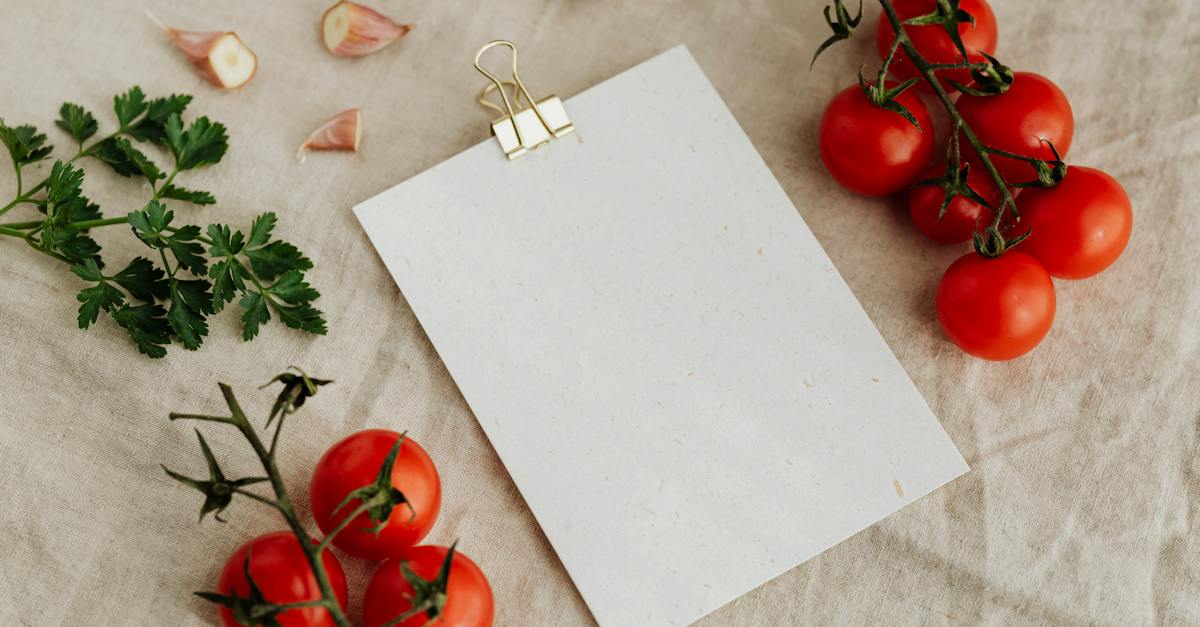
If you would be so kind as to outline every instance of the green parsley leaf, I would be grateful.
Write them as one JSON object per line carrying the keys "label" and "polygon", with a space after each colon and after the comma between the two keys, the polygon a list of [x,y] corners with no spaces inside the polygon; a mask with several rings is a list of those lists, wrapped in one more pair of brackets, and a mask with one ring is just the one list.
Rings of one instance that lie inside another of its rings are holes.
{"label": "green parsley leaf", "polygon": [[162,179],[166,176],[150,158],[136,148],[132,144],[128,139],[122,137],[114,139],[114,145],[134,167],[137,171],[140,174],[153,184]]}
{"label": "green parsley leaf", "polygon": [[269,292],[283,301],[292,305],[306,304],[321,297],[319,292],[304,281],[304,276],[300,271],[291,270],[281,275],[274,285],[269,288]]}
{"label": "green parsley leaf", "polygon": [[83,289],[78,293],[77,298],[81,303],[78,315],[78,324],[80,329],[87,329],[96,321],[101,310],[108,311],[124,304],[123,294],[116,288],[105,282],[101,282],[92,287]]}
{"label": "green parsley leaf", "polygon": [[227,258],[222,261],[214,263],[209,270],[209,275],[212,280],[213,304],[216,311],[222,310],[227,302],[232,301],[237,292],[242,292],[246,290],[245,280],[249,274],[242,264],[235,258]]}
{"label": "green parsley leaf", "polygon": [[110,166],[116,173],[124,177],[130,177],[142,174],[141,170],[117,144],[117,139],[111,137],[95,143],[87,149],[87,154]]}
{"label": "green parsley leaf", "polygon": [[46,144],[47,136],[43,133],[39,133],[34,126],[28,125],[9,127],[0,118],[0,143],[4,144],[14,164],[18,167],[43,160],[49,156],[53,150],[52,146]]}
{"label": "green parsley leaf", "polygon": [[129,130],[129,134],[139,141],[147,141],[161,146],[166,144],[165,124],[170,115],[181,115],[193,98],[189,95],[174,94],[167,97],[155,99],[149,102],[145,117],[137,124]]}
{"label": "green parsley leaf", "polygon": [[212,280],[213,302],[215,310],[219,311],[223,309],[226,303],[232,301],[237,292],[245,291],[245,280],[249,275],[242,263],[237,259],[237,255],[244,247],[243,234],[225,225],[212,224],[207,227],[208,236],[213,242],[208,251],[214,258],[214,262],[209,269],[209,276]]}
{"label": "green parsley leaf", "polygon": [[128,332],[140,352],[152,358],[160,358],[166,355],[165,346],[169,344],[171,327],[165,317],[166,311],[158,304],[149,304],[134,306],[126,304],[111,312],[115,321]]}
{"label": "green parsley leaf", "polygon": [[54,123],[60,128],[66,132],[77,142],[82,145],[86,140],[94,135],[98,129],[98,125],[93,115],[78,104],[64,102],[60,108],[60,118]]}
{"label": "green parsley leaf", "polygon": [[251,247],[260,247],[268,242],[271,234],[277,222],[277,215],[273,212],[267,212],[256,217],[252,224],[249,241],[247,245]]}
{"label": "green parsley leaf", "polygon": [[271,317],[265,300],[259,292],[247,292],[239,303],[244,310],[242,317],[243,327],[243,340],[248,341],[257,336],[261,324],[268,322]]}
{"label": "green parsley leaf", "polygon": [[136,234],[148,244],[161,249],[165,244],[160,245],[159,240],[164,230],[169,224],[173,218],[173,212],[166,209],[165,205],[157,200],[150,200],[144,209],[132,212],[128,215],[128,223],[134,229]]}
{"label": "green parsley leaf", "polygon": [[199,205],[207,205],[216,204],[216,199],[209,192],[201,191],[194,191],[175,186],[174,184],[169,184],[159,192],[161,197],[190,202]]}
{"label": "green parsley leaf", "polygon": [[307,304],[291,307],[281,306],[273,302],[274,309],[279,315],[281,321],[288,327],[315,334],[323,335],[327,333],[326,323],[320,311]]}
{"label": "green parsley leaf", "polygon": [[122,130],[128,130],[134,121],[147,110],[144,94],[139,86],[134,86],[127,93],[114,97],[114,110]]}
{"label": "green parsley leaf", "polygon": [[44,250],[57,252],[71,262],[78,263],[84,263],[90,261],[100,267],[104,265],[99,256],[101,249],[98,243],[94,239],[71,227],[57,226],[48,228],[44,226],[41,236]]}
{"label": "green parsley leaf", "polygon": [[138,257],[131,261],[129,265],[111,278],[125,289],[133,297],[146,302],[154,302],[158,299],[164,298],[168,295],[169,289],[165,273],[146,258]]}
{"label": "green parsley leaf", "polygon": [[203,275],[207,273],[207,261],[203,255],[204,249],[203,245],[196,240],[200,233],[199,227],[194,225],[185,225],[169,236],[161,238],[172,252],[182,268],[189,270],[198,275]]}
{"label": "green parsley leaf", "polygon": [[84,171],[69,163],[57,160],[52,167],[51,173],[47,181],[47,202],[50,207],[48,214],[53,213],[53,206],[66,203],[80,197],[82,182],[84,178]]}
{"label": "green parsley leaf", "polygon": [[164,128],[168,145],[176,159],[176,165],[180,172],[219,162],[228,149],[226,130],[222,124],[212,122],[206,117],[201,117],[195,120],[183,131],[180,115],[174,114],[168,117]]}
{"label": "green parsley leaf", "polygon": [[312,262],[304,256],[294,245],[279,240],[268,243],[277,221],[276,213],[268,212],[258,216],[253,222],[244,254],[249,258],[254,274],[263,279],[268,281],[290,270],[306,270],[312,268]]}
{"label": "green parsley leaf", "polygon": [[83,264],[71,266],[70,271],[86,281],[98,282],[104,280],[101,270],[95,262],[87,262]]}
{"label": "green parsley leaf", "polygon": [[197,350],[208,332],[205,316],[212,311],[212,296],[208,291],[209,283],[203,280],[185,281],[170,280],[170,290],[171,306],[166,319],[186,350]]}
{"label": "green parsley leaf", "polygon": [[77,295],[77,299],[81,304],[79,308],[78,321],[79,328],[87,330],[98,318],[100,311],[110,311],[124,304],[124,296],[119,290],[107,283],[99,267],[95,261],[89,260],[83,264],[71,266],[71,271],[85,281],[96,282],[96,285],[81,290]]}
{"label": "green parsley leaf", "polygon": [[167,230],[175,214],[166,208],[159,200],[151,200],[144,209],[130,213],[127,221],[138,237],[149,246],[160,249],[170,249],[181,267],[199,275],[207,273],[207,260],[203,257],[204,247],[197,239],[200,234],[199,226],[186,225],[177,229]]}
{"label": "green parsley leaf", "polygon": [[239,231],[230,229],[227,225],[215,224],[210,224],[207,229],[208,237],[213,241],[213,245],[209,248],[210,255],[222,257],[237,255],[243,248],[243,234]]}
{"label": "green parsley leaf", "polygon": [[312,264],[294,245],[277,240],[261,248],[248,249],[244,252],[249,259],[254,274],[263,279],[270,280],[289,270],[306,270],[311,268]]}

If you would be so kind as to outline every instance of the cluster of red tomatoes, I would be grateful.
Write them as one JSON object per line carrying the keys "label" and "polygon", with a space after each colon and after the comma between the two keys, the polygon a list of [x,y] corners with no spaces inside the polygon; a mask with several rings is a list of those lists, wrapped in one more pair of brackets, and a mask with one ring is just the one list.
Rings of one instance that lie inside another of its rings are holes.
{"label": "cluster of red tomatoes", "polygon": [[[1057,185],[1009,188],[1018,200],[1019,221],[1006,214],[1003,224],[1006,231],[1030,233],[1020,244],[994,257],[971,253],[955,261],[944,274],[937,293],[936,314],[947,336],[965,351],[982,359],[1012,360],[1034,348],[1050,330],[1055,311],[1055,290],[1051,278],[1080,279],[1099,274],[1119,257],[1131,236],[1132,212],[1129,198],[1116,180],[1097,169],[1071,165]],[[934,179],[947,170],[945,162],[930,165],[935,153],[934,124],[922,98],[912,89],[900,93],[894,100],[914,116],[917,126],[895,111],[873,104],[865,90],[856,85],[839,93],[828,105],[820,124],[820,151],[829,174],[847,189],[868,196],[887,196],[908,188],[908,206],[915,228],[937,243],[963,243],[992,223],[1002,194],[974,151],[959,133],[963,162],[968,166],[966,182],[978,197],[955,196],[943,210],[944,188],[938,184],[912,184]],[[989,156],[1007,186],[1040,179],[1033,163],[1011,155],[1054,163],[1067,155],[1074,137],[1072,108],[1063,92],[1049,79],[1031,72],[1014,72],[1005,92],[988,95],[959,94],[950,80],[969,87],[974,79],[968,68],[939,71],[938,82],[955,98],[954,109],[983,145],[994,151]],[[975,22],[960,21],[957,30],[971,63],[982,63],[995,52],[998,35],[995,17],[986,0],[960,0],[958,8],[970,14]],[[931,24],[903,26],[916,51],[930,64],[960,64],[963,58],[944,25]],[[895,0],[891,3],[901,21],[931,14],[938,8],[935,0]],[[901,47],[888,70],[900,81],[918,76],[920,72]],[[882,16],[875,36],[881,56],[886,58],[896,38],[891,22]]]}
{"label": "cluster of red tomatoes", "polygon": [[[364,596],[363,623],[368,627],[387,625],[418,627],[432,622],[426,611],[413,611],[421,596],[402,568],[424,580],[435,582],[451,549],[440,546],[417,546],[434,525],[441,503],[441,489],[438,473],[428,454],[412,439],[392,431],[378,429],[356,432],[332,446],[316,464],[310,492],[313,517],[324,534],[335,530],[360,502],[355,499],[343,503],[351,492],[375,481],[391,448],[403,437],[391,474],[392,487],[402,492],[407,502],[393,508],[384,528],[376,534],[366,512],[358,515],[334,539],[332,544],[351,556],[371,560],[384,560],[370,580]],[[319,599],[321,595],[316,579],[297,538],[291,531],[280,531],[257,537],[239,548],[227,561],[219,577],[217,589],[221,594],[247,597],[252,591],[244,574],[246,555],[250,551],[249,573],[266,601],[278,605]],[[493,623],[494,607],[491,589],[479,566],[456,550],[451,561],[437,612],[438,624],[460,627],[487,627]],[[283,627],[333,627],[333,620],[322,607],[288,609],[277,616]],[[347,582],[339,559],[328,549],[321,557],[340,605],[347,607]],[[228,627],[239,625],[230,609],[221,607],[221,622]],[[399,622],[391,622],[407,613],[412,615]]]}

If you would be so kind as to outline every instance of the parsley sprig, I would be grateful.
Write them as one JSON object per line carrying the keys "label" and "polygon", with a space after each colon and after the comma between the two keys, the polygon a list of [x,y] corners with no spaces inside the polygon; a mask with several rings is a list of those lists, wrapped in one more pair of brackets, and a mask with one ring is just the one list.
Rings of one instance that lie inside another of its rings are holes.
{"label": "parsley sprig", "polygon": [[[96,140],[100,127],[94,115],[76,103],[63,103],[55,124],[75,142],[73,157],[55,160],[47,177],[29,187],[23,178],[27,167],[50,158],[53,151],[46,135],[30,125],[9,126],[0,118],[0,141],[8,151],[16,179],[16,197],[0,208],[0,216],[26,204],[40,214],[36,220],[0,223],[0,235],[21,239],[37,251],[68,264],[72,273],[87,284],[77,295],[79,328],[90,328],[105,313],[126,331],[140,352],[154,358],[165,356],[167,346],[176,341],[189,351],[199,349],[209,332],[208,318],[236,299],[242,309],[243,340],[251,341],[274,315],[286,326],[313,334],[326,334],[326,320],[313,303],[320,295],[304,278],[313,263],[293,245],[274,237],[278,217],[269,211],[256,217],[246,233],[223,224],[196,225],[180,223],[168,201],[200,206],[216,204],[212,193],[183,187],[175,181],[181,173],[219,163],[229,147],[225,126],[201,116],[185,124],[183,116],[192,96],[178,94],[149,100],[137,86],[113,99],[117,130]],[[105,218],[100,208],[83,194],[84,170],[76,163],[85,158],[97,159],[122,177],[142,177],[153,191],[145,206],[121,216]],[[91,236],[91,229],[124,224],[150,250],[111,275],[101,255],[101,247]],[[166,169],[142,150],[147,146],[169,156],[173,165]]]}

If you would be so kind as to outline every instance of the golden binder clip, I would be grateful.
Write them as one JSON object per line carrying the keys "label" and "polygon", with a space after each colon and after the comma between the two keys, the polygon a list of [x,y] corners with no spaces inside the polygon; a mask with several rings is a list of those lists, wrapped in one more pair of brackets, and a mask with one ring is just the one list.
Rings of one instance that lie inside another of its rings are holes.
{"label": "golden binder clip", "polygon": [[[574,131],[574,126],[570,121],[560,99],[553,95],[536,102],[519,77],[517,70],[517,52],[514,43],[504,40],[495,40],[481,47],[475,57],[475,68],[492,82],[481,93],[478,100],[484,106],[495,110],[505,116],[491,123],[491,129],[508,159],[516,159],[529,151]],[[489,49],[497,46],[506,46],[512,50],[512,81],[502,81],[481,66],[480,57]],[[503,103],[503,108],[486,98],[493,90],[499,92]],[[514,110],[514,102],[520,108],[522,96],[529,106]],[[505,88],[506,84],[514,91],[511,100]]]}

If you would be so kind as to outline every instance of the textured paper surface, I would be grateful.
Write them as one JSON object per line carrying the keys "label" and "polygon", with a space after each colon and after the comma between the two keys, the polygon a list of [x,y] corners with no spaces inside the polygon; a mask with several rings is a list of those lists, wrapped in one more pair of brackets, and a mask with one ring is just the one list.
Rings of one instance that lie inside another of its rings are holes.
{"label": "textured paper surface", "polygon": [[680,625],[693,621],[963,473],[965,463],[686,48],[679,46],[567,101],[577,132],[511,163],[489,140],[355,207],[356,213],[593,613],[603,625]]}
{"label": "textured paper surface", "polygon": [[[1200,84],[1179,81],[1181,70],[1200,57],[1200,4],[1190,0],[1107,4],[1086,0],[994,2],[1003,62],[1054,78],[1071,100],[1078,128],[1068,161],[1103,169],[1121,181],[1134,203],[1135,225],[1128,251],[1112,268],[1092,280],[1058,282],[1055,327],[1034,353],[1010,363],[986,363],[961,354],[940,335],[932,305],[938,276],[968,247],[924,244],[899,203],[853,196],[828,178],[816,150],[818,120],[825,103],[878,57],[872,33],[880,8],[866,1],[862,27],[806,70],[812,51],[830,34],[815,0],[512,1],[485,3],[381,0],[375,7],[418,28],[383,52],[352,61],[333,57],[319,44],[315,23],[332,0],[297,0],[287,3],[45,0],[7,3],[0,28],[6,71],[0,82],[0,113],[8,123],[36,123],[68,157],[74,148],[52,123],[64,99],[86,106],[111,130],[111,95],[137,82],[150,94],[194,93],[193,111],[228,124],[232,147],[220,166],[179,177],[181,185],[215,192],[217,206],[179,209],[180,218],[245,226],[262,210],[280,212],[280,232],[311,257],[331,333],[318,339],[269,324],[255,342],[241,343],[236,308],[216,317],[204,349],[153,362],[136,354],[116,326],[104,320],[86,333],[75,328],[78,282],[58,261],[38,256],[19,240],[0,238],[0,380],[6,383],[0,407],[0,502],[0,625],[216,626],[213,607],[188,592],[213,586],[224,560],[243,540],[284,527],[277,514],[251,502],[233,502],[228,525],[194,523],[200,500],[162,474],[159,462],[195,475],[204,472],[192,431],[165,419],[169,410],[221,411],[215,381],[232,383],[247,409],[270,407],[271,393],[254,388],[289,363],[338,380],[307,403],[282,440],[281,468],[303,514],[312,466],[329,445],[355,429],[403,425],[431,454],[445,483],[443,510],[428,542],[458,544],[488,575],[497,599],[497,626],[570,627],[595,624],[565,571],[350,208],[486,139],[491,116],[473,100],[485,83],[470,63],[477,46],[502,36],[522,45],[522,75],[534,91],[572,96],[683,41],[689,48],[969,464],[973,471],[699,621],[702,627],[828,624],[933,625],[1200,625],[1200,538],[1200,247]],[[246,87],[227,93],[206,85],[143,12],[147,6],[168,23],[194,29],[233,28],[258,54],[262,67]],[[293,160],[297,144],[335,111],[363,106],[366,132],[360,155],[312,154],[302,166]],[[90,163],[86,191],[112,216],[145,204],[148,188]],[[120,267],[148,250],[119,226],[97,231],[110,264]],[[237,434],[209,428],[205,436],[232,471],[256,472]],[[375,564],[343,556],[354,616]],[[0,163],[0,196],[12,197],[15,182]],[[36,211],[22,206],[4,220],[33,220]]]}

